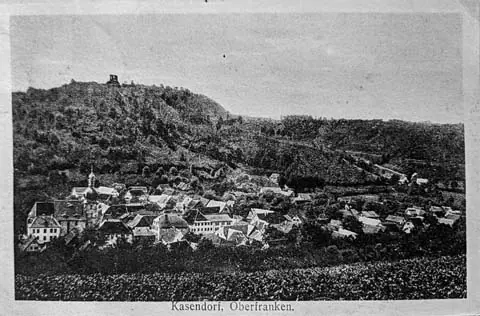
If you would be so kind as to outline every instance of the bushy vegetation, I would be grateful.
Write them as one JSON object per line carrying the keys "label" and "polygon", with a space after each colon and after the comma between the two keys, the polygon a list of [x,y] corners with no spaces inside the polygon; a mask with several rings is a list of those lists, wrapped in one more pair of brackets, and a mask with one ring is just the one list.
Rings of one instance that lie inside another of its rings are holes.
{"label": "bushy vegetation", "polygon": [[424,258],[409,259],[396,262],[379,262],[363,264],[345,265],[328,268],[298,269],[290,270],[273,270],[257,272],[223,273],[131,274],[106,275],[102,274],[82,275],[75,274],[43,275],[36,277],[17,275],[15,279],[15,299],[20,300],[111,301],[152,301],[241,300],[372,300],[466,298],[466,257],[462,256],[442,257],[436,259]]}

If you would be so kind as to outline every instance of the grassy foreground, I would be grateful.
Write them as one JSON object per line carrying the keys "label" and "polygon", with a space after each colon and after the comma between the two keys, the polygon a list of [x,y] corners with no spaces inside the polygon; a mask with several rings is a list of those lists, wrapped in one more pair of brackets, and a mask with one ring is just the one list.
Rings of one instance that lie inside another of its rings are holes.
{"label": "grassy foreground", "polygon": [[373,300],[466,298],[466,256],[462,255],[453,257],[407,259],[395,262],[382,262],[362,263],[323,268],[284,270],[275,270],[247,273],[242,272],[228,273],[187,273],[169,274],[165,273],[104,275],[99,274],[83,275],[46,275],[32,276],[16,275],[15,290],[17,300],[56,300],[79,301],[160,301],[231,300]]}

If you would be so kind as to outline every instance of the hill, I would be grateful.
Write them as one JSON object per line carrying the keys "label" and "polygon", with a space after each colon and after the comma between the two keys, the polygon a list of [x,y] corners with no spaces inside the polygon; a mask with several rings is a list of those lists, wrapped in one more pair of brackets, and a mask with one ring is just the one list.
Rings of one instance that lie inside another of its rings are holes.
{"label": "hill", "polygon": [[160,167],[166,169],[174,166],[180,170],[196,170],[205,175],[206,189],[223,179],[214,177],[219,169],[238,169],[257,174],[282,173],[286,176],[313,177],[321,183],[337,185],[361,185],[378,183],[379,178],[363,165],[356,162],[358,156],[365,156],[374,163],[386,164],[405,173],[418,172],[424,177],[464,181],[464,144],[463,125],[442,125],[396,121],[314,119],[308,116],[288,117],[279,120],[244,117],[231,114],[215,101],[186,89],[166,86],[124,85],[113,85],[90,82],[74,82],[47,90],[29,88],[26,92],[16,92],[12,94],[14,140],[15,196],[16,222],[24,222],[24,216],[35,200],[57,197],[74,186],[85,185],[86,175],[92,166],[105,184],[117,182],[133,185],[140,180],[145,167],[153,172]]}

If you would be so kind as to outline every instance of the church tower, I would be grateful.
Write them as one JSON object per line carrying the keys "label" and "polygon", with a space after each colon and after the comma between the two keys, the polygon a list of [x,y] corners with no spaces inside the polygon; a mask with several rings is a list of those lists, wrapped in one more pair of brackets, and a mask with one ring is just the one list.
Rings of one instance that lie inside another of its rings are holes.
{"label": "church tower", "polygon": [[91,172],[88,177],[88,186],[89,188],[93,188],[95,184],[96,178],[94,173],[93,172],[93,165],[91,168]]}

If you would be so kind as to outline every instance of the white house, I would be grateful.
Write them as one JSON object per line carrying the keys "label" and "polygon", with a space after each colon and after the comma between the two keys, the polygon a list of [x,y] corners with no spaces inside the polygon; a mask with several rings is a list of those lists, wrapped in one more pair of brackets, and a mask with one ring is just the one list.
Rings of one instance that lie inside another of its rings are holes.
{"label": "white house", "polygon": [[33,220],[27,227],[27,235],[37,237],[39,243],[44,243],[52,241],[54,239],[59,237],[61,232],[61,227],[57,220],[52,216],[36,216]]}
{"label": "white house", "polygon": [[219,229],[226,226],[232,225],[235,220],[225,213],[221,214],[203,214],[199,211],[196,211],[186,218],[188,224],[191,232],[198,234],[204,235],[213,233]]}

